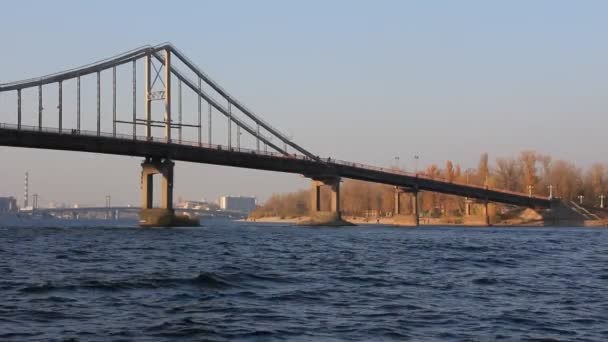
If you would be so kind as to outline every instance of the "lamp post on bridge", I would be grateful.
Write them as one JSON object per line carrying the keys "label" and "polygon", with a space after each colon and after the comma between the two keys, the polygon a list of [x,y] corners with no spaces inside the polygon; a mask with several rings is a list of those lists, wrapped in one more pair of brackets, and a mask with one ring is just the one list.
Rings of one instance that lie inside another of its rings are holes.
{"label": "lamp post on bridge", "polygon": [[600,208],[602,208],[603,210],[604,206],[604,200],[605,196],[606,195],[602,194],[599,196],[600,202]]}
{"label": "lamp post on bridge", "polygon": [[417,175],[418,171],[418,165],[419,155],[414,155],[415,165],[415,172]]}
{"label": "lamp post on bridge", "polygon": [[579,204],[582,205],[583,203],[583,201],[585,196],[582,194],[581,193],[578,197],[579,201]]}
{"label": "lamp post on bridge", "polygon": [[549,190],[549,199],[553,199],[553,192],[554,186],[552,185],[550,185],[548,186]]}
{"label": "lamp post on bridge", "polygon": [[529,185],[527,186],[528,192],[529,197],[532,197],[534,187],[533,185]]}

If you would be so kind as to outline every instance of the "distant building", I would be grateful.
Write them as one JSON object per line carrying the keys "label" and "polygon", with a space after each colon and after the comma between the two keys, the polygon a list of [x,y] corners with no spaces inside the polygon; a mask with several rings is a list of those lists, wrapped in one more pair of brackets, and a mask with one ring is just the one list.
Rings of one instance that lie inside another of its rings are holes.
{"label": "distant building", "polygon": [[177,204],[176,203],[176,208],[188,209],[201,210],[216,210],[220,207],[215,203],[210,203],[203,201],[182,201]]}
{"label": "distant building", "polygon": [[256,204],[256,197],[234,196],[222,196],[219,202],[220,208],[224,210],[237,211],[245,213],[249,213],[255,210]]}
{"label": "distant building", "polygon": [[17,201],[15,197],[0,197],[0,213],[15,212],[18,210],[17,205]]}

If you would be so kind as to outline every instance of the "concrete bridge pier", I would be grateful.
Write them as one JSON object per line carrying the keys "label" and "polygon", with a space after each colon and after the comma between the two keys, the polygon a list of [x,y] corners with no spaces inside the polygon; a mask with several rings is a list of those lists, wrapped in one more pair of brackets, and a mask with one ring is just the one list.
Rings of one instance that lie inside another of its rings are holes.
{"label": "concrete bridge pier", "polygon": [[[142,163],[141,181],[142,197],[142,208],[140,212],[140,226],[175,226],[198,225],[198,220],[191,222],[180,216],[176,216],[173,207],[173,191],[174,169],[174,162],[166,158],[151,158],[147,157]],[[153,208],[153,176],[159,173],[162,177],[162,193],[161,208]]]}
{"label": "concrete bridge pier", "polygon": [[172,210],[173,194],[173,174],[174,164],[170,159],[150,158],[146,158],[142,164],[142,209],[149,209],[153,208],[153,176],[156,174],[162,174],[162,208]]}
{"label": "concrete bridge pier", "polygon": [[491,226],[490,216],[489,209],[489,204],[488,200],[485,200],[483,204],[484,204],[484,209],[485,225],[487,226]]}
{"label": "concrete bridge pier", "polygon": [[419,227],[420,223],[419,207],[418,190],[414,189],[411,193],[412,193],[412,211],[414,215],[415,222],[415,226]]}
{"label": "concrete bridge pier", "polygon": [[[342,219],[340,208],[340,177],[334,176],[327,176],[323,177],[313,177],[312,180],[311,187],[310,220],[301,224],[305,225],[326,226],[347,226],[352,224]],[[330,206],[329,211],[323,211],[321,204],[321,188],[326,185],[330,190]]]}
{"label": "concrete bridge pier", "polygon": [[471,216],[471,208],[472,202],[469,198],[465,198],[465,216]]}
{"label": "concrete bridge pier", "polygon": [[[393,221],[395,224],[406,225],[412,225],[419,226],[418,197],[418,191],[415,189],[403,188],[395,186],[394,200],[395,198],[394,217]],[[403,193],[412,193],[412,199],[411,201],[412,205],[412,215],[406,215],[402,212],[401,207],[401,198]]]}
{"label": "concrete bridge pier", "polygon": [[[490,207],[490,203],[487,199],[481,200],[473,200],[470,198],[466,198],[465,201],[463,223],[468,225],[475,226],[491,226]],[[476,208],[474,213],[472,208]]]}
{"label": "concrete bridge pier", "polygon": [[[173,198],[173,174],[174,164],[170,159],[150,158],[146,158],[142,163],[141,181],[142,197],[142,208],[140,214],[140,226],[170,226],[175,220],[175,214],[172,206]],[[153,208],[153,177],[156,173],[162,175],[162,204],[160,208]]]}
{"label": "concrete bridge pier", "polygon": [[405,215],[402,214],[401,205],[401,197],[402,193],[404,193],[403,189],[395,185],[394,190],[395,188],[394,195],[394,203],[393,222],[394,224],[403,225],[411,224],[409,216]]}
{"label": "concrete bridge pier", "polygon": [[321,187],[325,185],[330,187],[331,192],[330,205],[330,212],[335,214],[339,218],[341,218],[339,199],[340,195],[340,183],[341,181],[339,177],[334,177],[336,178],[313,179],[312,183],[311,196],[311,207],[314,212],[322,212],[321,207]]}
{"label": "concrete bridge pier", "polygon": [[403,192],[399,187],[395,187],[395,191],[394,195],[395,201],[394,216],[400,216],[401,214],[401,193]]}

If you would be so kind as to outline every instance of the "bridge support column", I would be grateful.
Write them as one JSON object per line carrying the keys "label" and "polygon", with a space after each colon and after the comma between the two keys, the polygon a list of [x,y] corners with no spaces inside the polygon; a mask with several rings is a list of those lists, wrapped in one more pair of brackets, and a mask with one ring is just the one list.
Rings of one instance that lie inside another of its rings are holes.
{"label": "bridge support column", "polygon": [[[414,188],[404,188],[395,186],[394,201],[394,208],[393,223],[397,225],[406,225],[410,226],[412,225],[419,226],[419,217],[417,200],[418,196],[418,190]],[[411,214],[406,215],[401,209],[402,199],[402,194],[407,193],[411,194]]]}
{"label": "bridge support column", "polygon": [[401,215],[401,196],[402,190],[397,187],[395,187],[394,200],[394,216],[398,216]]}
{"label": "bridge support column", "polygon": [[330,204],[330,208],[329,212],[324,213],[331,213],[331,215],[338,219],[342,218],[341,217],[340,208],[340,183],[341,181],[339,177],[335,177],[331,178],[313,179],[312,181],[311,196],[311,210],[312,214],[322,213],[321,206],[321,186],[328,186],[331,191]]}
{"label": "bridge support column", "polygon": [[[140,214],[140,226],[162,226],[191,225],[195,222],[189,222],[180,217],[176,216],[173,209],[173,188],[174,164],[170,159],[152,158],[146,158],[142,164],[141,182],[142,190],[142,208]],[[153,208],[153,176],[159,173],[162,177],[162,203],[161,208]],[[198,219],[196,223],[198,226]]]}
{"label": "bridge support column", "polygon": [[153,206],[153,176],[156,174],[162,174],[162,209],[172,209],[173,172],[174,164],[171,160],[167,159],[153,158],[146,158],[142,165],[142,209],[151,209]]}
{"label": "bridge support column", "polygon": [[330,211],[336,214],[339,219],[341,219],[340,202],[340,179],[338,178],[329,184],[331,191],[330,207]]}
{"label": "bridge support column", "polygon": [[469,198],[465,198],[465,216],[471,216],[471,205],[472,203],[470,199]]}
{"label": "bridge support column", "polygon": [[491,226],[490,216],[489,209],[489,204],[487,200],[485,200],[484,203],[484,212],[485,222],[486,226]]}
{"label": "bridge support column", "polygon": [[[142,170],[141,182],[142,196],[142,209],[149,209],[153,208],[153,173],[146,173]],[[145,168],[143,164],[142,163],[142,168]]]}
{"label": "bridge support column", "polygon": [[174,168],[174,163],[168,160],[166,165],[165,163],[165,168],[162,173],[163,176],[162,181],[162,208],[166,209],[173,210],[173,190]]}
{"label": "bridge support column", "polygon": [[311,211],[313,214],[321,211],[321,187],[323,183],[319,181],[313,180],[311,183],[312,187],[311,188]]}
{"label": "bridge support column", "polygon": [[412,209],[414,216],[415,221],[415,225],[418,226],[420,225],[419,204],[418,195],[418,191],[414,190],[413,192],[412,190]]}
{"label": "bridge support column", "polygon": [[[310,195],[311,199],[310,208],[310,220],[301,224],[303,225],[334,226],[338,226],[353,225],[348,222],[342,220],[340,208],[340,177],[330,176],[325,177],[314,177],[312,181],[311,191]],[[328,186],[331,192],[330,197],[330,211],[323,211],[321,203],[321,190],[322,186]]]}

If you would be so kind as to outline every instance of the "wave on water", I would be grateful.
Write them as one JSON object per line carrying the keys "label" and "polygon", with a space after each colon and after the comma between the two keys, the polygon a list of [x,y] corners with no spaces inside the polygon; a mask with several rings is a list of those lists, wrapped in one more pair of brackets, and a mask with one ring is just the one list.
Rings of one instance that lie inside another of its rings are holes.
{"label": "wave on water", "polygon": [[[248,226],[227,222],[206,229],[178,230],[70,229],[11,229],[1,234],[0,269],[0,341],[46,340],[175,340],[179,339],[228,341],[286,340],[315,341],[370,340],[529,340],[538,339],[606,341],[608,337],[606,287],[608,276],[605,253],[608,237],[607,230],[554,230],[548,243],[546,230],[489,228],[479,229],[421,229],[403,230],[368,227],[353,229],[305,230],[279,225],[253,231]],[[572,238],[587,231],[593,232],[592,239]]]}
{"label": "wave on water", "polygon": [[472,281],[474,284],[479,285],[494,285],[498,283],[499,281],[495,278],[487,277],[483,277],[481,278],[477,278]]}
{"label": "wave on water", "polygon": [[111,291],[124,290],[147,289],[175,288],[185,286],[192,286],[213,289],[222,289],[238,287],[263,287],[262,283],[270,282],[283,283],[290,283],[296,280],[283,277],[274,277],[262,274],[246,273],[235,273],[223,275],[212,272],[201,272],[194,277],[188,278],[152,278],[133,280],[100,280],[96,279],[71,282],[67,281],[64,283],[56,281],[48,281],[37,284],[30,284],[22,287],[18,290],[23,293],[44,293],[56,291],[88,290]]}
{"label": "wave on water", "polygon": [[[229,282],[229,281],[218,275],[210,272],[201,272],[198,276],[188,279],[177,279],[178,283],[192,284],[199,285],[204,287],[217,288],[225,288],[237,286],[237,285]],[[171,280],[168,282],[172,282]]]}

